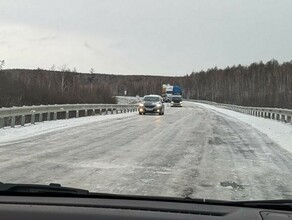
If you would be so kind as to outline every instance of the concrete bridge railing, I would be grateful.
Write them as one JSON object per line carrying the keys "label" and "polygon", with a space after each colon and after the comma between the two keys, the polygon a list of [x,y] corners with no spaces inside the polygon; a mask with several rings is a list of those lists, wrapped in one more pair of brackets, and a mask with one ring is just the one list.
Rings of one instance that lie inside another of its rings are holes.
{"label": "concrete bridge railing", "polygon": [[114,114],[132,112],[137,111],[137,105],[130,105],[108,104],[63,104],[61,105],[51,105],[29,106],[18,107],[4,108],[0,108],[0,128],[7,126],[15,127],[15,125],[19,125],[23,126],[28,123],[34,124],[37,122],[47,121],[61,119],[66,119],[74,117],[90,116],[91,115],[93,116],[99,114]]}
{"label": "concrete bridge railing", "polygon": [[292,123],[292,110],[290,109],[271,108],[263,107],[252,107],[242,106],[227,104],[218,103],[209,101],[199,100],[193,100],[196,102],[208,104],[227,109],[251,115],[258,117],[268,118],[271,119],[285,122],[286,123]]}

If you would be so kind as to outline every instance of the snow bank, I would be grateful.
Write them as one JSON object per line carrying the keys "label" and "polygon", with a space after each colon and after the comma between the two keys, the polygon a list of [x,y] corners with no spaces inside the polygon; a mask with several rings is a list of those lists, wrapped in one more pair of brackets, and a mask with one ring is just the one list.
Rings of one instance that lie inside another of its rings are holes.
{"label": "snow bank", "polygon": [[5,129],[0,129],[0,145],[6,144],[38,135],[55,131],[65,129],[82,125],[101,121],[110,120],[128,117],[132,117],[134,115],[138,113],[132,111],[131,113],[127,113],[111,115],[105,115],[91,116],[78,118],[74,118],[54,121],[49,121],[39,122],[34,125],[30,124],[26,124],[25,126],[17,126],[14,128],[8,127],[3,128]]}
{"label": "snow bank", "polygon": [[142,97],[125,96],[124,96],[116,96],[118,104],[137,104],[141,99],[142,101]]}
{"label": "snow bank", "polygon": [[195,103],[195,104],[203,107],[215,112],[220,113],[228,117],[232,117],[248,124],[265,134],[272,140],[276,143],[281,147],[292,153],[292,125],[290,124],[286,124],[282,122],[269,119],[262,118],[253,116],[247,114],[241,113],[226,109],[216,107],[211,105],[200,103]]}

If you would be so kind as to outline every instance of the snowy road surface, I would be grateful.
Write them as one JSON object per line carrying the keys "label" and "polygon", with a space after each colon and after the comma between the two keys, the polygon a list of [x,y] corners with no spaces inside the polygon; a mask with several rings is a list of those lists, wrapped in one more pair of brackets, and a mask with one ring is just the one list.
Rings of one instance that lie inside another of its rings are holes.
{"label": "snowy road surface", "polygon": [[[110,193],[174,196],[187,196],[199,198],[226,199],[232,200],[271,199],[292,198],[292,153],[249,124],[211,108],[198,104],[186,102],[183,108],[166,108],[165,116],[151,115],[140,116],[136,113],[111,116],[95,116],[100,118],[107,117],[102,120],[94,120],[92,116],[86,124],[84,118],[67,120],[75,120],[74,126],[59,126],[56,130],[52,128],[26,139],[15,140],[11,143],[7,142],[9,138],[1,144],[1,136],[10,132],[18,132],[28,128],[20,128],[0,131],[0,182],[39,183],[46,184],[51,182],[60,183],[65,186],[84,188],[92,191]],[[33,126],[33,130],[39,126],[46,126],[46,122],[41,125]],[[76,120],[84,121],[76,125]]]}

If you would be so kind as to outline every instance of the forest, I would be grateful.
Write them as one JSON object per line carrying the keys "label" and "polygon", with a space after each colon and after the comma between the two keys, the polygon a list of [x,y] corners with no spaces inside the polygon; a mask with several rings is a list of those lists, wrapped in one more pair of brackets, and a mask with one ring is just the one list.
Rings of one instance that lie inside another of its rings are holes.
{"label": "forest", "polygon": [[185,99],[207,100],[216,102],[248,106],[274,107],[285,108],[292,108],[292,61],[279,64],[276,60],[272,60],[265,63],[261,62],[253,63],[248,66],[241,65],[229,67],[222,69],[215,67],[204,71],[194,72],[184,76],[175,76],[125,75],[106,74],[88,73],[79,73],[74,69],[72,70],[64,66],[58,70],[49,70],[37,69],[33,70],[23,69],[3,69],[4,63],[0,69],[0,107],[5,107],[29,105],[73,103],[116,103],[114,96],[123,95],[126,89],[128,96],[142,96],[146,94],[161,94],[161,85],[165,83],[181,85],[183,89],[183,95]]}

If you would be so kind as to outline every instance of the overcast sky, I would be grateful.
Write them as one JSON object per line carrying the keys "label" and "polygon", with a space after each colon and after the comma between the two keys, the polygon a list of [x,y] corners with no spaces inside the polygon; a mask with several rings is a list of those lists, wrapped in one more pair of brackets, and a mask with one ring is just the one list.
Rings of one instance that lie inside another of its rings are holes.
{"label": "overcast sky", "polygon": [[5,68],[41,68],[50,69],[53,64],[58,68],[64,65],[82,72],[89,72],[90,68],[94,68],[95,72],[104,73],[127,74],[177,75],[184,75],[193,71],[198,71],[216,66],[220,68],[240,64],[246,65],[261,60],[265,62],[273,58],[281,62],[292,60],[292,0],[144,0],[45,0],[0,0],[0,60],[4,59],[6,63]]}

